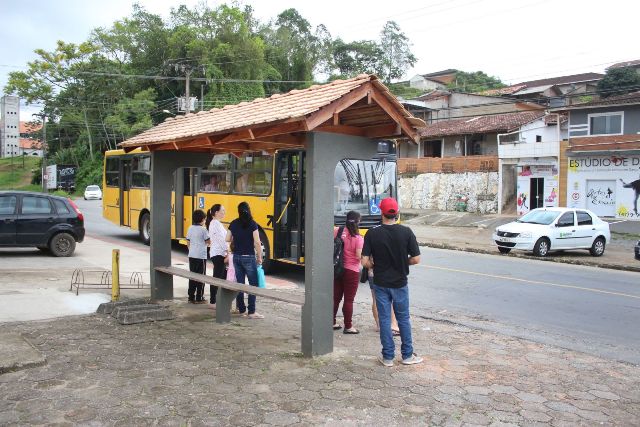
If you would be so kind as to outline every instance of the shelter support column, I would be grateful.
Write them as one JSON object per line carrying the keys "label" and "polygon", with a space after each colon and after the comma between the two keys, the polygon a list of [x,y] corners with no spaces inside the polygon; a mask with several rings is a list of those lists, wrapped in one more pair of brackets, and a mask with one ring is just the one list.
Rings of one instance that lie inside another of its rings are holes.
{"label": "shelter support column", "polygon": [[366,138],[326,133],[309,133],[306,146],[305,207],[305,304],[302,311],[301,337],[303,354],[308,357],[330,353],[333,349],[333,269],[332,256],[333,252],[334,198],[334,176],[337,163],[344,158],[359,159],[369,159],[375,155],[377,146],[375,141]]}
{"label": "shelter support column", "polygon": [[180,153],[173,151],[156,151],[151,153],[151,183],[150,192],[151,196],[150,211],[151,242],[150,249],[151,300],[164,300],[173,298],[173,276],[155,271],[156,266],[171,266],[171,199],[173,174],[179,167],[205,167],[211,160],[213,155],[200,153]]}

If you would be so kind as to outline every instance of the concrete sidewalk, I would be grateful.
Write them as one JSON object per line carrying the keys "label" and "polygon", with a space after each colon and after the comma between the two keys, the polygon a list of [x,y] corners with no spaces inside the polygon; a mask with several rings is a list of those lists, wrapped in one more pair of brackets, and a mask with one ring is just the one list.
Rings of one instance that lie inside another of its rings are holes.
{"label": "concrete sidewalk", "polygon": [[218,325],[213,320],[214,310],[177,301],[170,304],[178,317],[172,321],[124,326],[101,314],[44,321],[6,324],[2,329],[23,335],[46,359],[46,365],[0,375],[0,425],[24,424],[145,426],[156,425],[375,425],[495,426],[536,425],[636,425],[640,419],[640,367],[612,361],[495,334],[413,316],[414,349],[426,359],[422,365],[383,367],[375,359],[381,348],[376,331],[363,325],[372,323],[368,302],[357,305],[355,323],[362,326],[360,335],[335,334],[335,353],[311,360],[300,357],[300,308],[291,305],[262,300],[258,302],[264,321],[236,317],[230,324]]}
{"label": "concrete sidewalk", "polygon": [[515,219],[511,216],[487,215],[479,215],[463,212],[446,212],[426,210],[408,210],[403,212],[403,223],[412,228],[420,245],[445,249],[468,251],[491,254],[498,256],[513,256],[546,261],[567,263],[640,272],[640,262],[634,259],[634,247],[640,236],[640,221],[627,221],[611,225],[612,239],[607,246],[604,254],[600,257],[592,257],[587,250],[567,251],[549,254],[546,258],[536,257],[528,253],[517,251],[513,251],[507,255],[499,253],[495,244],[492,239],[492,233],[497,226],[510,222]]}

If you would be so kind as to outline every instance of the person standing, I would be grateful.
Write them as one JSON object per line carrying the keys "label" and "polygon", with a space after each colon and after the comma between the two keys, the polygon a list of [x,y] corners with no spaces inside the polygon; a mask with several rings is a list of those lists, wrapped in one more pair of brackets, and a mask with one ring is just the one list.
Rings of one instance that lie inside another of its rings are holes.
{"label": "person standing", "polygon": [[[253,220],[248,202],[241,202],[238,206],[238,218],[232,221],[229,226],[230,233],[228,233],[226,239],[228,243],[232,242],[234,247],[233,254],[233,265],[235,270],[237,282],[244,284],[247,276],[250,285],[258,287],[257,265],[262,265],[262,248],[257,223]],[[256,312],[256,295],[248,294],[248,313],[247,317],[251,319],[262,319],[264,316]],[[243,315],[247,310],[243,292],[239,292],[236,299],[236,305],[239,312]]]}
{"label": "person standing", "polygon": [[391,326],[391,307],[395,312],[400,332],[402,364],[409,365],[420,363],[424,360],[415,354],[413,348],[409,309],[409,297],[407,277],[409,273],[409,265],[414,265],[420,263],[420,252],[415,235],[411,229],[396,223],[399,210],[397,201],[392,198],[384,198],[379,205],[382,216],[382,224],[369,230],[365,235],[362,253],[362,266],[373,269],[373,288],[378,311],[382,352],[377,358],[384,366],[393,367],[395,355],[395,346]]}
{"label": "person standing", "polygon": [[[191,272],[202,274],[206,274],[207,248],[211,242],[205,224],[206,215],[203,211],[198,209],[193,212],[192,217],[192,224],[189,228],[186,235],[187,245],[189,250],[188,254],[189,260],[189,268]],[[203,297],[204,289],[204,283],[189,279],[188,300],[191,303],[201,304],[206,302]]]}
{"label": "person standing", "polygon": [[[209,254],[213,264],[213,277],[222,279],[226,279],[226,265],[228,258],[227,245],[226,241],[227,231],[221,222],[224,218],[226,213],[225,207],[220,204],[214,204],[210,209],[207,215],[208,227],[209,235],[211,242]],[[210,284],[210,304],[215,306],[216,302],[217,287]]]}
{"label": "person standing", "polygon": [[[340,329],[340,325],[336,321],[336,315],[340,303],[344,296],[343,307],[344,327],[343,334],[357,334],[360,332],[352,326],[353,304],[358,289],[360,272],[360,261],[363,244],[363,238],[359,233],[359,226],[361,215],[355,211],[349,211],[346,216],[346,226],[342,231],[341,237],[343,242],[343,259],[344,269],[342,273],[339,277],[334,278],[334,330]],[[337,228],[334,231],[334,239],[340,229]]]}

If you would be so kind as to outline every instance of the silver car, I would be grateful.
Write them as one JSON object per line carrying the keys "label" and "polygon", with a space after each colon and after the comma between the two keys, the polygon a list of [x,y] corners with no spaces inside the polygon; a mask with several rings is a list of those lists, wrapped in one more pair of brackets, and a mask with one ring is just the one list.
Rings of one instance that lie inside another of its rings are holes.
{"label": "silver car", "polygon": [[515,221],[496,228],[493,234],[493,239],[501,253],[508,253],[513,249],[533,252],[537,256],[545,257],[550,251],[572,249],[588,249],[592,256],[602,256],[611,237],[608,223],[603,221],[592,212],[585,209],[561,208],[539,208],[531,211]]}

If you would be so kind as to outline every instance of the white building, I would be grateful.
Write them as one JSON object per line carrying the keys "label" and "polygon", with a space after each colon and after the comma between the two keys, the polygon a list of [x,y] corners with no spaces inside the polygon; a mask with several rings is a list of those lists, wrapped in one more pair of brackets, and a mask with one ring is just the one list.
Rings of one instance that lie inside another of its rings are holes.
{"label": "white building", "polygon": [[20,124],[19,97],[6,95],[0,98],[0,158],[17,156],[21,155],[20,146]]}
{"label": "white building", "polygon": [[541,207],[555,207],[559,205],[560,190],[559,185],[559,166],[560,142],[568,137],[568,130],[567,117],[556,114],[550,114],[538,118],[521,126],[517,131],[498,135],[498,147],[500,182],[499,189],[499,214],[504,210],[508,212],[514,208],[518,215],[522,215],[533,209]]}

